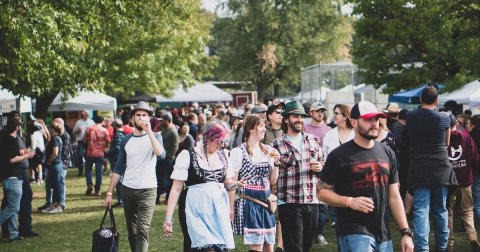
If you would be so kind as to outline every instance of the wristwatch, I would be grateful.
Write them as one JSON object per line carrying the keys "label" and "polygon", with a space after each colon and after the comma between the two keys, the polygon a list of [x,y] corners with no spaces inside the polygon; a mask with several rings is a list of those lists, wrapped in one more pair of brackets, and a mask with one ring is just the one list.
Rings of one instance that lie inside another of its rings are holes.
{"label": "wristwatch", "polygon": [[402,237],[406,235],[411,236],[409,237],[413,237],[413,233],[411,229],[410,228],[407,228],[400,230],[400,232],[402,236]]}

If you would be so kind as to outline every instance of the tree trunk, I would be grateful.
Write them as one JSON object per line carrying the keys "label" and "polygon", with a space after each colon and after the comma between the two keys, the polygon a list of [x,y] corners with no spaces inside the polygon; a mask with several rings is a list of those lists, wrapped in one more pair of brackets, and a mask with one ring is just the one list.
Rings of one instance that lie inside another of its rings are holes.
{"label": "tree trunk", "polygon": [[36,97],[36,111],[35,115],[36,117],[45,119],[47,117],[48,109],[50,105],[53,101],[59,92],[54,92],[56,93],[48,94],[44,95],[40,97]]}
{"label": "tree trunk", "polygon": [[265,98],[266,85],[263,83],[257,83],[257,94],[258,100],[263,102]]}

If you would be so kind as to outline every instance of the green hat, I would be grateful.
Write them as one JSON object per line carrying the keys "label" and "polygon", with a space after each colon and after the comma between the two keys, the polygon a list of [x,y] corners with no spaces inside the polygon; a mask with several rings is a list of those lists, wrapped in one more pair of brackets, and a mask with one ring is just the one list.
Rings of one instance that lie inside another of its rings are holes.
{"label": "green hat", "polygon": [[292,101],[285,104],[284,110],[282,114],[282,116],[286,116],[292,114],[306,116],[308,116],[309,115],[305,113],[305,110],[302,104],[298,101]]}

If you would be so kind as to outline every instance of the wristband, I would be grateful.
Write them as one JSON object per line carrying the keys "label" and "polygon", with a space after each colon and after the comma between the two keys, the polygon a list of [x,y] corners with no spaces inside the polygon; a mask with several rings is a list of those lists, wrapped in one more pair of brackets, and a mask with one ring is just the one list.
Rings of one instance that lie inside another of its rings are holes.
{"label": "wristband", "polygon": [[114,194],[111,192],[107,192],[106,195],[108,196],[112,196]]}
{"label": "wristband", "polygon": [[174,221],[172,216],[166,216],[165,218],[165,222],[166,224],[171,226],[171,224],[172,226]]}
{"label": "wristband", "polygon": [[351,203],[353,199],[352,197],[349,197],[347,200],[346,204],[347,208],[351,208]]}

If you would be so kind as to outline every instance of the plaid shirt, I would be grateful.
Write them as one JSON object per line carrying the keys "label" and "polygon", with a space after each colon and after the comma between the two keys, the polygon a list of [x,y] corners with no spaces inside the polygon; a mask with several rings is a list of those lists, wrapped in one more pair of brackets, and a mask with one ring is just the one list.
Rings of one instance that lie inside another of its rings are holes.
{"label": "plaid shirt", "polygon": [[325,160],[324,152],[319,144],[320,139],[310,134],[302,132],[302,150],[300,151],[293,147],[292,143],[286,139],[286,135],[283,135],[275,140],[272,144],[274,148],[278,150],[280,154],[280,159],[278,183],[278,198],[287,203],[314,204],[320,203],[319,202],[316,195],[316,190],[319,173],[315,173],[310,170],[310,160],[313,159],[317,160],[324,164]]}

